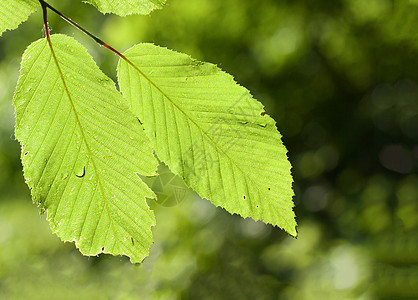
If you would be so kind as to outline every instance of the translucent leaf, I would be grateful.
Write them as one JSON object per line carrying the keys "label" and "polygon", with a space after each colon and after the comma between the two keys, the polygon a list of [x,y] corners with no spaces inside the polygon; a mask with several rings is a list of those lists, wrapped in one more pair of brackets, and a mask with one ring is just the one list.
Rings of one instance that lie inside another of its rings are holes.
{"label": "translucent leaf", "polygon": [[173,172],[182,176],[187,184],[201,196],[224,208],[231,213],[235,213],[281,227],[291,234],[296,235],[296,224],[293,211],[291,167],[274,120],[264,112],[262,104],[255,100],[246,89],[238,85],[231,76],[223,72],[214,65],[193,60],[189,56],[150,44],[139,44],[125,52],[132,65],[121,59],[118,68],[119,84],[130,108],[143,123],[146,132],[155,145],[156,152],[159,158],[167,164]]}
{"label": "translucent leaf", "polygon": [[40,6],[38,0],[2,0],[0,3],[0,36],[7,30],[12,30],[17,28],[19,24],[27,20],[30,14],[36,11]]}
{"label": "translucent leaf", "polygon": [[84,0],[84,2],[89,3],[95,6],[100,12],[105,13],[111,13],[123,16],[134,14],[139,14],[146,15],[150,13],[156,9],[161,9],[166,1],[167,0]]}
{"label": "translucent leaf", "polygon": [[154,193],[141,181],[136,173],[149,176],[154,175],[158,164],[149,141],[136,117],[128,110],[113,82],[101,72],[83,47],[72,38],[61,35],[53,35],[52,40],[57,60],[55,61],[46,39],[39,40],[28,47],[23,56],[20,76],[14,99],[16,114],[16,136],[22,147],[22,160],[25,179],[30,188],[34,202],[38,204],[42,212],[47,211],[47,218],[53,230],[65,241],[74,241],[84,255],[95,255],[101,252],[128,255],[133,262],[139,262],[147,255],[152,239],[151,227],[155,225],[155,219],[146,202],[146,197],[155,198]]}

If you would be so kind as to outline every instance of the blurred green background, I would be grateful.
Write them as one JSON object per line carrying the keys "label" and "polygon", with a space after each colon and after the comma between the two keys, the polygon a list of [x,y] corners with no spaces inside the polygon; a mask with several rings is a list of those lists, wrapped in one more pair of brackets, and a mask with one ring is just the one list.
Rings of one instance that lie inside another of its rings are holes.
{"label": "blurred green background", "polygon": [[[305,0],[301,1],[275,0],[246,1],[240,0],[169,0],[165,8],[148,16],[121,17],[100,14],[95,8],[77,1],[50,1],[50,3],[116,48],[122,51],[139,42],[153,42],[216,64],[231,74],[266,106],[266,111],[276,119],[293,167],[295,199],[299,236],[296,240],[277,228],[230,214],[189,192],[179,204],[172,206],[151,204],[156,213],[155,243],[143,265],[131,265],[126,257],[83,257],[72,244],[60,242],[30,199],[29,191],[24,183],[19,157],[19,146],[13,137],[14,117],[11,102],[18,75],[20,57],[30,42],[43,37],[41,14],[37,12],[17,30],[5,33],[0,40],[0,299],[418,299],[418,293],[418,33],[418,0]],[[53,33],[64,33],[74,37],[86,46],[107,75],[115,79],[116,56],[96,44],[50,13],[49,23]],[[155,185],[162,195],[169,193],[169,184],[164,180]]]}

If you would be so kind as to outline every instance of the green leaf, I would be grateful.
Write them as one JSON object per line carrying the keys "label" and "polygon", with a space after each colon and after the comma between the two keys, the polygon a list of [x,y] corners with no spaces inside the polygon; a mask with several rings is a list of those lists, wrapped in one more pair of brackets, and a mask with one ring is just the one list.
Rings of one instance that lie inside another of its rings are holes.
{"label": "green leaf", "polygon": [[113,81],[103,74],[83,47],[72,38],[61,35],[53,35],[52,40],[53,48],[56,55],[56,61],[45,39],[37,41],[28,47],[23,56],[20,76],[14,98],[16,113],[16,136],[22,147],[22,161],[25,179],[30,188],[34,202],[40,206],[42,212],[48,211],[47,218],[53,230],[63,241],[74,241],[84,255],[95,255],[101,252],[128,255],[133,262],[139,262],[147,255],[152,239],[151,227],[155,225],[155,219],[146,202],[146,197],[155,198],[154,194],[139,178],[136,173],[150,176],[154,175],[158,164],[153,154],[153,150],[137,118],[131,113],[123,102],[122,96],[116,89]]}
{"label": "green leaf", "polygon": [[156,9],[161,9],[166,1],[167,0],[84,0],[84,2],[89,3],[95,6],[100,12],[105,13],[111,13],[123,16],[134,14],[139,14],[146,15],[150,13]]}
{"label": "green leaf", "polygon": [[154,144],[158,157],[168,165],[173,172],[182,176],[187,184],[201,196],[224,208],[231,213],[235,213],[281,227],[291,234],[296,235],[296,224],[293,211],[291,167],[274,120],[265,113],[261,103],[252,98],[248,90],[238,85],[231,76],[211,64],[199,62],[186,55],[150,44],[141,44],[133,47],[124,54],[132,64],[121,59],[118,68],[119,84],[130,108],[143,123],[146,132]]}
{"label": "green leaf", "polygon": [[0,3],[0,36],[7,30],[12,30],[17,28],[19,24],[27,20],[30,14],[36,11],[40,6],[38,0],[2,0]]}

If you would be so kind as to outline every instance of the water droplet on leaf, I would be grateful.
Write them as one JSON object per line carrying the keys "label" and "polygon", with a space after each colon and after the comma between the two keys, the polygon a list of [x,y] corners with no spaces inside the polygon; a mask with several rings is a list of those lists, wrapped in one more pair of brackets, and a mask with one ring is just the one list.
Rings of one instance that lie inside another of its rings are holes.
{"label": "water droplet on leaf", "polygon": [[80,178],[85,176],[85,166],[82,166],[84,167],[75,170],[75,175]]}

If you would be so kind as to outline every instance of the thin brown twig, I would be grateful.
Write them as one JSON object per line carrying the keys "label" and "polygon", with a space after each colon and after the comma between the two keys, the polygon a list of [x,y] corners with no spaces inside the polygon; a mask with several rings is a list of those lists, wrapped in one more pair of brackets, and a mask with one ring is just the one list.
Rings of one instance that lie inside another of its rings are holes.
{"label": "thin brown twig", "polygon": [[100,45],[108,49],[124,59],[127,60],[125,56],[108,44],[106,43],[102,40],[88,31],[84,28],[63,14],[59,11],[43,0],[39,0],[44,12],[44,24],[46,33],[48,39],[49,33],[49,29],[47,23],[46,17],[46,13],[45,12],[47,8],[54,12],[64,20],[81,31],[85,34],[91,38]]}

